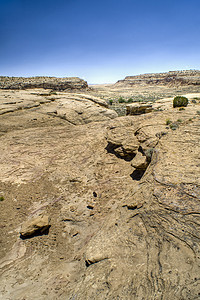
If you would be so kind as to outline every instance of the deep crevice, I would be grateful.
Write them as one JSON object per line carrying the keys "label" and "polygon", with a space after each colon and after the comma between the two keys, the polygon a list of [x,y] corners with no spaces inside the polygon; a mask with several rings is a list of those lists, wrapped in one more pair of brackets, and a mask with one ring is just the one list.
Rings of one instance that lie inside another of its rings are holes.
{"label": "deep crevice", "polygon": [[144,156],[145,154],[145,152],[144,152],[142,147],[140,146],[139,145],[138,152],[139,152],[143,154]]}
{"label": "deep crevice", "polygon": [[94,207],[90,205],[88,205],[87,208],[91,210],[93,210]]}
{"label": "deep crevice", "polygon": [[143,176],[146,170],[147,169],[141,169],[143,170],[137,169],[135,169],[130,175],[132,179],[137,181],[141,180],[141,179]]}
{"label": "deep crevice", "polygon": [[115,151],[115,149],[122,147],[121,145],[115,145],[109,142],[108,143],[108,144],[105,149],[106,149],[108,153],[114,154],[117,158],[124,159],[126,161],[130,161],[137,155],[134,153],[127,153],[124,149],[123,152],[123,156],[122,156]]}
{"label": "deep crevice", "polygon": [[87,268],[88,267],[94,264],[96,264],[104,260],[107,260],[109,258],[102,258],[104,259],[100,259],[96,261],[85,260],[85,264]]}

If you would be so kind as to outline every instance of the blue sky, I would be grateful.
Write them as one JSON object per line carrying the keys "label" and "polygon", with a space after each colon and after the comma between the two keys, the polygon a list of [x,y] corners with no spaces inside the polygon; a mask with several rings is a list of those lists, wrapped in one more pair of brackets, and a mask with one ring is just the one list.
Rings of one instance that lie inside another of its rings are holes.
{"label": "blue sky", "polygon": [[0,75],[15,76],[33,76],[42,75],[63,77],[76,76],[83,78],[90,83],[105,83],[114,82],[127,76],[145,73],[187,69],[200,69],[200,0],[106,0],[97,1],[93,0],[58,0],[54,1],[50,0],[0,0],[0,36],[1,40],[0,53]]}

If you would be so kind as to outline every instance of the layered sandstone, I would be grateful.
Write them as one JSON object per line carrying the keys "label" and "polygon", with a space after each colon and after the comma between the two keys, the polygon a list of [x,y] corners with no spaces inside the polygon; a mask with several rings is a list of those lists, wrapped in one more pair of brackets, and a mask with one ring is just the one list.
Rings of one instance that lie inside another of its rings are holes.
{"label": "layered sandstone", "polygon": [[77,77],[62,77],[64,78],[50,77],[41,76],[33,77],[12,77],[0,76],[0,89],[28,89],[39,88],[57,90],[85,89],[89,87],[86,81]]}
{"label": "layered sandstone", "polygon": [[196,70],[188,70],[184,71],[172,71],[164,73],[152,73],[133,76],[128,76],[124,78],[126,79],[120,80],[114,85],[117,87],[122,86],[149,85],[167,85],[171,86],[194,85],[200,85],[200,71]]}

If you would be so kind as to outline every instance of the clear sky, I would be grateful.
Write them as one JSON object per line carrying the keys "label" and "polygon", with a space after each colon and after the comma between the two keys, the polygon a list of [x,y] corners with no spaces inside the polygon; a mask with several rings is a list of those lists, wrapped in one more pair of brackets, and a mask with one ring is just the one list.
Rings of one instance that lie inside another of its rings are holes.
{"label": "clear sky", "polygon": [[74,76],[80,77],[91,83],[105,83],[114,82],[127,76],[145,73],[187,69],[200,69],[200,0],[103,0],[99,1],[88,0],[0,0],[0,75],[13,76],[33,76],[42,75],[63,77]]}

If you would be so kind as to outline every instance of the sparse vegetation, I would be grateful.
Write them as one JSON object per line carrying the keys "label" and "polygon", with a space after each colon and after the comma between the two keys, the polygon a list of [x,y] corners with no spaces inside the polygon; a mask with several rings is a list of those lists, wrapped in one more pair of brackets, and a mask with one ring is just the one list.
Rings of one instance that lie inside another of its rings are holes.
{"label": "sparse vegetation", "polygon": [[176,107],[186,107],[188,104],[188,98],[181,96],[176,96],[173,100],[173,105],[174,109]]}
{"label": "sparse vegetation", "polygon": [[197,110],[197,114],[200,115],[200,110]]}
{"label": "sparse vegetation", "polygon": [[146,158],[147,162],[149,162],[150,164],[151,160],[154,150],[154,148],[150,148],[146,150],[145,153]]}
{"label": "sparse vegetation", "polygon": [[129,98],[127,101],[127,103],[133,103],[134,102],[133,98]]}
{"label": "sparse vegetation", "polygon": [[0,202],[4,201],[4,196],[0,196]]}
{"label": "sparse vegetation", "polygon": [[182,107],[178,109],[180,110],[178,111],[181,111],[186,110],[184,109],[186,108]]}
{"label": "sparse vegetation", "polygon": [[170,128],[171,130],[175,130],[179,127],[177,123],[175,122],[170,124]]}
{"label": "sparse vegetation", "polygon": [[113,100],[110,99],[109,101],[109,105],[112,105],[113,104]]}
{"label": "sparse vegetation", "polygon": [[177,122],[181,123],[182,121],[182,119],[177,119]]}
{"label": "sparse vegetation", "polygon": [[172,123],[172,122],[169,118],[167,119],[166,120],[166,125],[168,125]]}
{"label": "sparse vegetation", "polygon": [[124,98],[122,97],[121,96],[118,100],[119,103],[125,103],[126,102]]}

